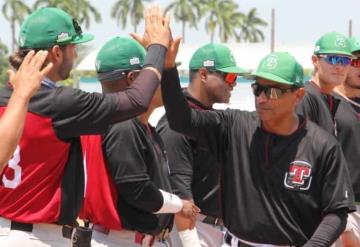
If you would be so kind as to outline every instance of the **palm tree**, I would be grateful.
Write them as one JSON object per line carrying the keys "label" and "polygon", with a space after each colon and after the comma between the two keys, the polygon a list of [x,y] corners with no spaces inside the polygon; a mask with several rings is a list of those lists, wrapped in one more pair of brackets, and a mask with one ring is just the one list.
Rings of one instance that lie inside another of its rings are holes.
{"label": "palm tree", "polygon": [[112,6],[111,11],[111,16],[112,18],[117,20],[117,24],[119,25],[121,23],[122,28],[126,28],[125,27],[127,23],[127,18],[129,14],[130,16],[131,25],[135,28],[134,29],[135,34],[137,30],[137,27],[142,19],[143,19],[143,14],[144,8],[143,1],[148,2],[153,1],[151,0],[119,0]]}
{"label": "palm tree", "polygon": [[227,41],[231,37],[235,35],[234,31],[239,24],[243,15],[241,12],[237,12],[238,5],[231,0],[201,0],[202,7],[202,15],[206,15],[205,24],[206,32],[210,33],[210,39],[213,44],[216,27],[217,29],[218,27],[220,39],[223,41]]}
{"label": "palm tree", "polygon": [[8,51],[7,46],[3,43],[2,43],[0,39],[0,85],[2,85],[6,83],[8,78],[7,73],[8,68],[9,70],[9,64],[7,59],[7,55]]}
{"label": "palm tree", "polygon": [[17,44],[15,35],[16,31],[16,24],[20,24],[24,19],[27,14],[30,13],[30,9],[23,1],[19,0],[5,0],[5,2],[3,6],[2,7],[2,12],[6,20],[10,22],[12,39],[12,51],[16,50],[15,49],[16,44]]}
{"label": "palm tree", "polygon": [[78,20],[79,24],[84,24],[86,28],[89,28],[90,24],[91,14],[94,18],[96,23],[100,23],[101,21],[101,16],[100,14],[94,6],[90,4],[90,1],[86,0],[37,0],[34,4],[33,9],[36,9],[40,7],[57,7],[62,9]]}
{"label": "palm tree", "polygon": [[263,27],[267,26],[267,22],[258,17],[256,12],[257,10],[256,8],[252,8],[247,15],[245,15],[241,23],[240,28],[240,32],[237,37],[239,41],[240,40],[241,40],[245,42],[259,42],[264,40],[264,35],[262,31],[258,28],[259,26]]}
{"label": "palm tree", "polygon": [[165,10],[165,14],[166,13],[172,10],[174,14],[175,20],[182,23],[182,42],[185,43],[185,31],[186,23],[189,23],[189,27],[195,27],[197,30],[197,20],[198,22],[201,16],[200,3],[200,1],[198,0],[175,0],[167,6]]}

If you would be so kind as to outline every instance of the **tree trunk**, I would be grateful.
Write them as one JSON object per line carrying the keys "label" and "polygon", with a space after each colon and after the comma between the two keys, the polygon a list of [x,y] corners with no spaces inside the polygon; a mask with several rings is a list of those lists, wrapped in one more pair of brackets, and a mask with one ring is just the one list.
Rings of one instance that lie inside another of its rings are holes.
{"label": "tree trunk", "polygon": [[185,26],[186,22],[184,21],[182,21],[182,43],[185,44]]}
{"label": "tree trunk", "polygon": [[137,33],[137,25],[135,23],[134,28],[134,33]]}
{"label": "tree trunk", "polygon": [[15,50],[16,43],[15,32],[15,20],[11,20],[11,27],[12,43],[12,52],[16,51]]}
{"label": "tree trunk", "polygon": [[215,30],[211,31],[210,36],[211,34],[211,43],[214,43],[214,36]]}

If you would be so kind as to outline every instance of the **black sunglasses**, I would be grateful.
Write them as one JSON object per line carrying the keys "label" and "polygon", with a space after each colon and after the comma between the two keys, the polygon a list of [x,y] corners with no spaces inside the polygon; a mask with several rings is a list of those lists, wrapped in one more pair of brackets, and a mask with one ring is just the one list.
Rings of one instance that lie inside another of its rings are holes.
{"label": "black sunglasses", "polygon": [[298,87],[292,87],[287,89],[283,89],[274,87],[269,87],[263,86],[256,82],[251,84],[252,89],[253,93],[256,97],[260,96],[260,95],[263,91],[264,93],[268,99],[279,99],[284,94],[288,92],[292,92],[300,88]]}
{"label": "black sunglasses", "polygon": [[82,35],[82,31],[81,27],[75,18],[74,20],[73,18],[73,25],[77,35],[80,35],[78,36]]}

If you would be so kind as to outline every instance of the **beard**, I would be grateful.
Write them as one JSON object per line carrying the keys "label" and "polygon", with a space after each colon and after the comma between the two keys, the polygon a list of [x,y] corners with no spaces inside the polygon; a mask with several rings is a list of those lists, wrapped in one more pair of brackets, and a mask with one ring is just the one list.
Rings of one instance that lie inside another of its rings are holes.
{"label": "beard", "polygon": [[59,68],[59,74],[62,80],[68,79],[73,66],[73,61],[70,59],[67,58],[69,57],[65,55],[64,58],[63,62]]}

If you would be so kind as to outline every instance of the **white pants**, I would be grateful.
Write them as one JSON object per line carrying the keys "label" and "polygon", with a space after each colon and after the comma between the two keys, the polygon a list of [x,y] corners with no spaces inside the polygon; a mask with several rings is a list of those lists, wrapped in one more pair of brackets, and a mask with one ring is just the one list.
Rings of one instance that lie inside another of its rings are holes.
{"label": "white pants", "polygon": [[[218,247],[222,246],[223,240],[223,233],[219,226],[215,226],[197,221],[196,222],[196,228],[199,238],[201,245],[201,247]],[[170,234],[170,239],[172,246],[173,247],[183,247],[176,228],[175,225],[174,226],[171,233]],[[184,247],[188,247],[190,246],[186,246]]]}
{"label": "white pants", "polygon": [[[349,214],[348,215],[346,228],[344,232],[351,231],[353,232],[356,238],[360,241],[360,207],[358,204],[356,207],[357,211]],[[331,246],[334,247],[342,247],[341,237]]]}
{"label": "white pants", "polygon": [[[110,230],[108,234],[105,234],[94,229],[93,231],[91,245],[93,247],[120,247],[118,246],[125,247],[136,247],[141,246],[143,245],[135,243],[135,237],[136,233],[133,231],[124,230],[118,231],[114,230]],[[152,247],[170,247],[170,245],[167,241],[163,242],[159,242],[156,238]]]}
{"label": "white pants", "polygon": [[253,247],[290,247],[286,245],[280,245],[264,244],[260,244],[247,241],[240,239],[235,236],[228,231],[227,230],[228,234],[230,234],[232,236],[231,245],[228,244],[224,241],[222,246],[220,247],[230,247],[228,246],[234,247],[238,247],[238,242],[240,242],[244,243]]}
{"label": "white pants", "polygon": [[11,221],[7,219],[0,217],[0,246],[3,247],[71,247],[71,240],[63,237],[62,232],[62,226],[54,224],[33,224],[33,228],[32,232],[29,232],[17,230],[11,230]]}

